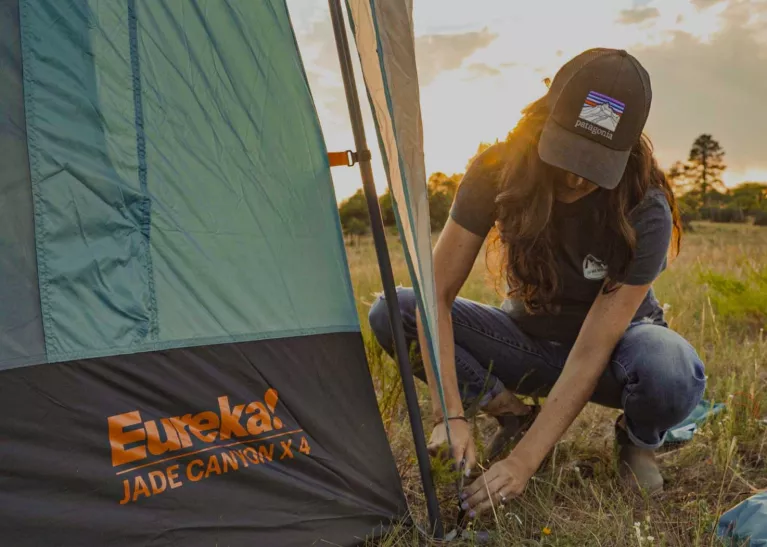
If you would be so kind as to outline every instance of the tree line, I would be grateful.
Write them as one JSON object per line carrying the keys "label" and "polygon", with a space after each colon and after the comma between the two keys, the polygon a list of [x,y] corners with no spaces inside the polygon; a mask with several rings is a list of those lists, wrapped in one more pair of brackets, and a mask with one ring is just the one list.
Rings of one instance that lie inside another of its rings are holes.
{"label": "tree line", "polygon": [[[440,231],[447,220],[456,191],[463,174],[448,175],[440,172],[430,175],[427,186],[430,218],[432,231]],[[342,203],[339,208],[340,219],[344,233],[348,235],[363,235],[369,233],[370,223],[366,200],[361,189]],[[384,226],[396,226],[396,221],[391,194],[388,188],[385,193],[378,198]]]}
{"label": "tree line", "polygon": [[692,220],[709,220],[715,222],[745,222],[751,217],[756,225],[767,226],[767,184],[758,182],[745,182],[733,188],[727,188],[724,184],[722,176],[727,167],[724,159],[725,152],[720,143],[709,134],[702,134],[693,143],[687,160],[675,162],[666,173],[675,191],[683,220],[689,229]]}
{"label": "tree line", "polygon": [[[694,141],[687,159],[675,162],[665,173],[675,192],[685,228],[692,229],[691,221],[704,220],[715,222],[748,222],[751,218],[756,225],[767,226],[767,183],[747,182],[728,189],[724,184],[722,176],[727,167],[724,159],[725,152],[720,143],[709,134],[702,134]],[[427,187],[432,231],[440,231],[449,217],[449,212],[463,173],[447,174],[438,171],[429,177]],[[370,230],[370,221],[364,195],[361,189],[339,205],[339,215],[344,233],[348,235],[366,235]],[[378,199],[385,226],[396,226],[396,220],[389,189]],[[481,143],[475,154],[468,162],[467,169],[474,158],[490,147],[492,143]]]}
{"label": "tree line", "polygon": [[[464,173],[455,173],[450,175],[440,172],[431,174],[427,182],[427,188],[431,228],[433,232],[441,230],[446,222],[459,184],[463,177]],[[352,196],[339,205],[339,215],[344,233],[348,235],[364,235],[368,233],[370,228],[370,221],[363,191],[360,189]],[[388,189],[378,198],[384,225],[388,227],[396,226],[396,220],[390,190]],[[466,168],[470,165],[476,157],[490,147],[490,143],[481,143],[475,154],[468,162]]]}

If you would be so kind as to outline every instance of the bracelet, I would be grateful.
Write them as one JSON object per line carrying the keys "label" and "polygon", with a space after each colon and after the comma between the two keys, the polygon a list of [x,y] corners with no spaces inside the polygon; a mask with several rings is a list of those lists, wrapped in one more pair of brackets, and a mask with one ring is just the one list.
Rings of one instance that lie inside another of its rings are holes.
{"label": "bracelet", "polygon": [[[464,416],[455,416],[453,417],[449,417],[448,416],[447,421],[456,420],[460,420],[465,422],[468,423],[468,419]],[[437,419],[435,425],[441,424],[445,421],[444,416]]]}

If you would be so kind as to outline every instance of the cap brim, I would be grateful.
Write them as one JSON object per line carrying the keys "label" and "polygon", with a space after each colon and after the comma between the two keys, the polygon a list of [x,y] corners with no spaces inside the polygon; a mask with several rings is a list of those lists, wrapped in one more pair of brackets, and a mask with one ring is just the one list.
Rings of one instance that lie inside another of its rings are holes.
{"label": "cap brim", "polygon": [[573,173],[601,187],[608,189],[614,189],[619,183],[624,174],[631,150],[625,151],[614,150],[580,135],[566,130],[550,117],[542,130],[538,148],[539,157],[546,163]]}

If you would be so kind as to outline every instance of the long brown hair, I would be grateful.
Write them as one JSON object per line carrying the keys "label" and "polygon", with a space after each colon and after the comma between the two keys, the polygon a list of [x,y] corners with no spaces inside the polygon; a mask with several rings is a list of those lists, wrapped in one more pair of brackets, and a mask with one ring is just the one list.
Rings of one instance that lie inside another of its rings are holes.
{"label": "long brown hair", "polygon": [[[507,296],[521,299],[529,312],[557,312],[552,302],[561,288],[555,255],[556,232],[552,220],[557,185],[564,183],[568,172],[542,162],[537,151],[538,141],[549,112],[545,97],[528,105],[522,112],[522,117],[507,139],[505,151],[496,171],[499,180],[497,237],[496,242],[502,245],[501,276],[505,279],[508,289]],[[629,219],[630,214],[641,201],[649,189],[655,187],[663,191],[671,209],[673,220],[673,234],[669,254],[672,259],[678,254],[681,241],[681,220],[672,189],[654,157],[652,144],[645,134],[632,148],[626,170],[617,188],[606,192],[598,212],[602,228],[612,235],[603,258],[608,268],[608,285],[617,286],[626,273],[635,251],[635,233]]]}

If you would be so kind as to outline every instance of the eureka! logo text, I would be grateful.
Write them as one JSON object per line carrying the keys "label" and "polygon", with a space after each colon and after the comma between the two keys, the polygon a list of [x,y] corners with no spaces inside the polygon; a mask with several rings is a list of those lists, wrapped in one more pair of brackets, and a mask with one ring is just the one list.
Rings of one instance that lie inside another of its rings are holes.
{"label": "eureka! logo text", "polygon": [[112,416],[107,418],[112,461],[114,467],[143,460],[151,456],[157,456],[189,449],[200,442],[208,444],[231,439],[257,436],[283,427],[282,421],[274,413],[278,400],[278,395],[275,389],[270,389],[265,393],[263,402],[259,400],[232,406],[227,395],[218,397],[219,412],[207,411],[179,416],[144,421],[139,410]]}
{"label": "eureka! logo text", "polygon": [[188,483],[196,483],[217,476],[274,463],[294,460],[299,455],[309,456],[312,447],[302,429],[285,431],[283,421],[274,414],[279,398],[276,390],[268,388],[262,400],[232,405],[227,395],[217,397],[218,412],[208,410],[197,413],[144,421],[139,410],[112,416],[107,418],[113,468],[123,466],[123,470],[116,470],[116,476],[123,476],[121,505],[131,504],[183,486]]}

